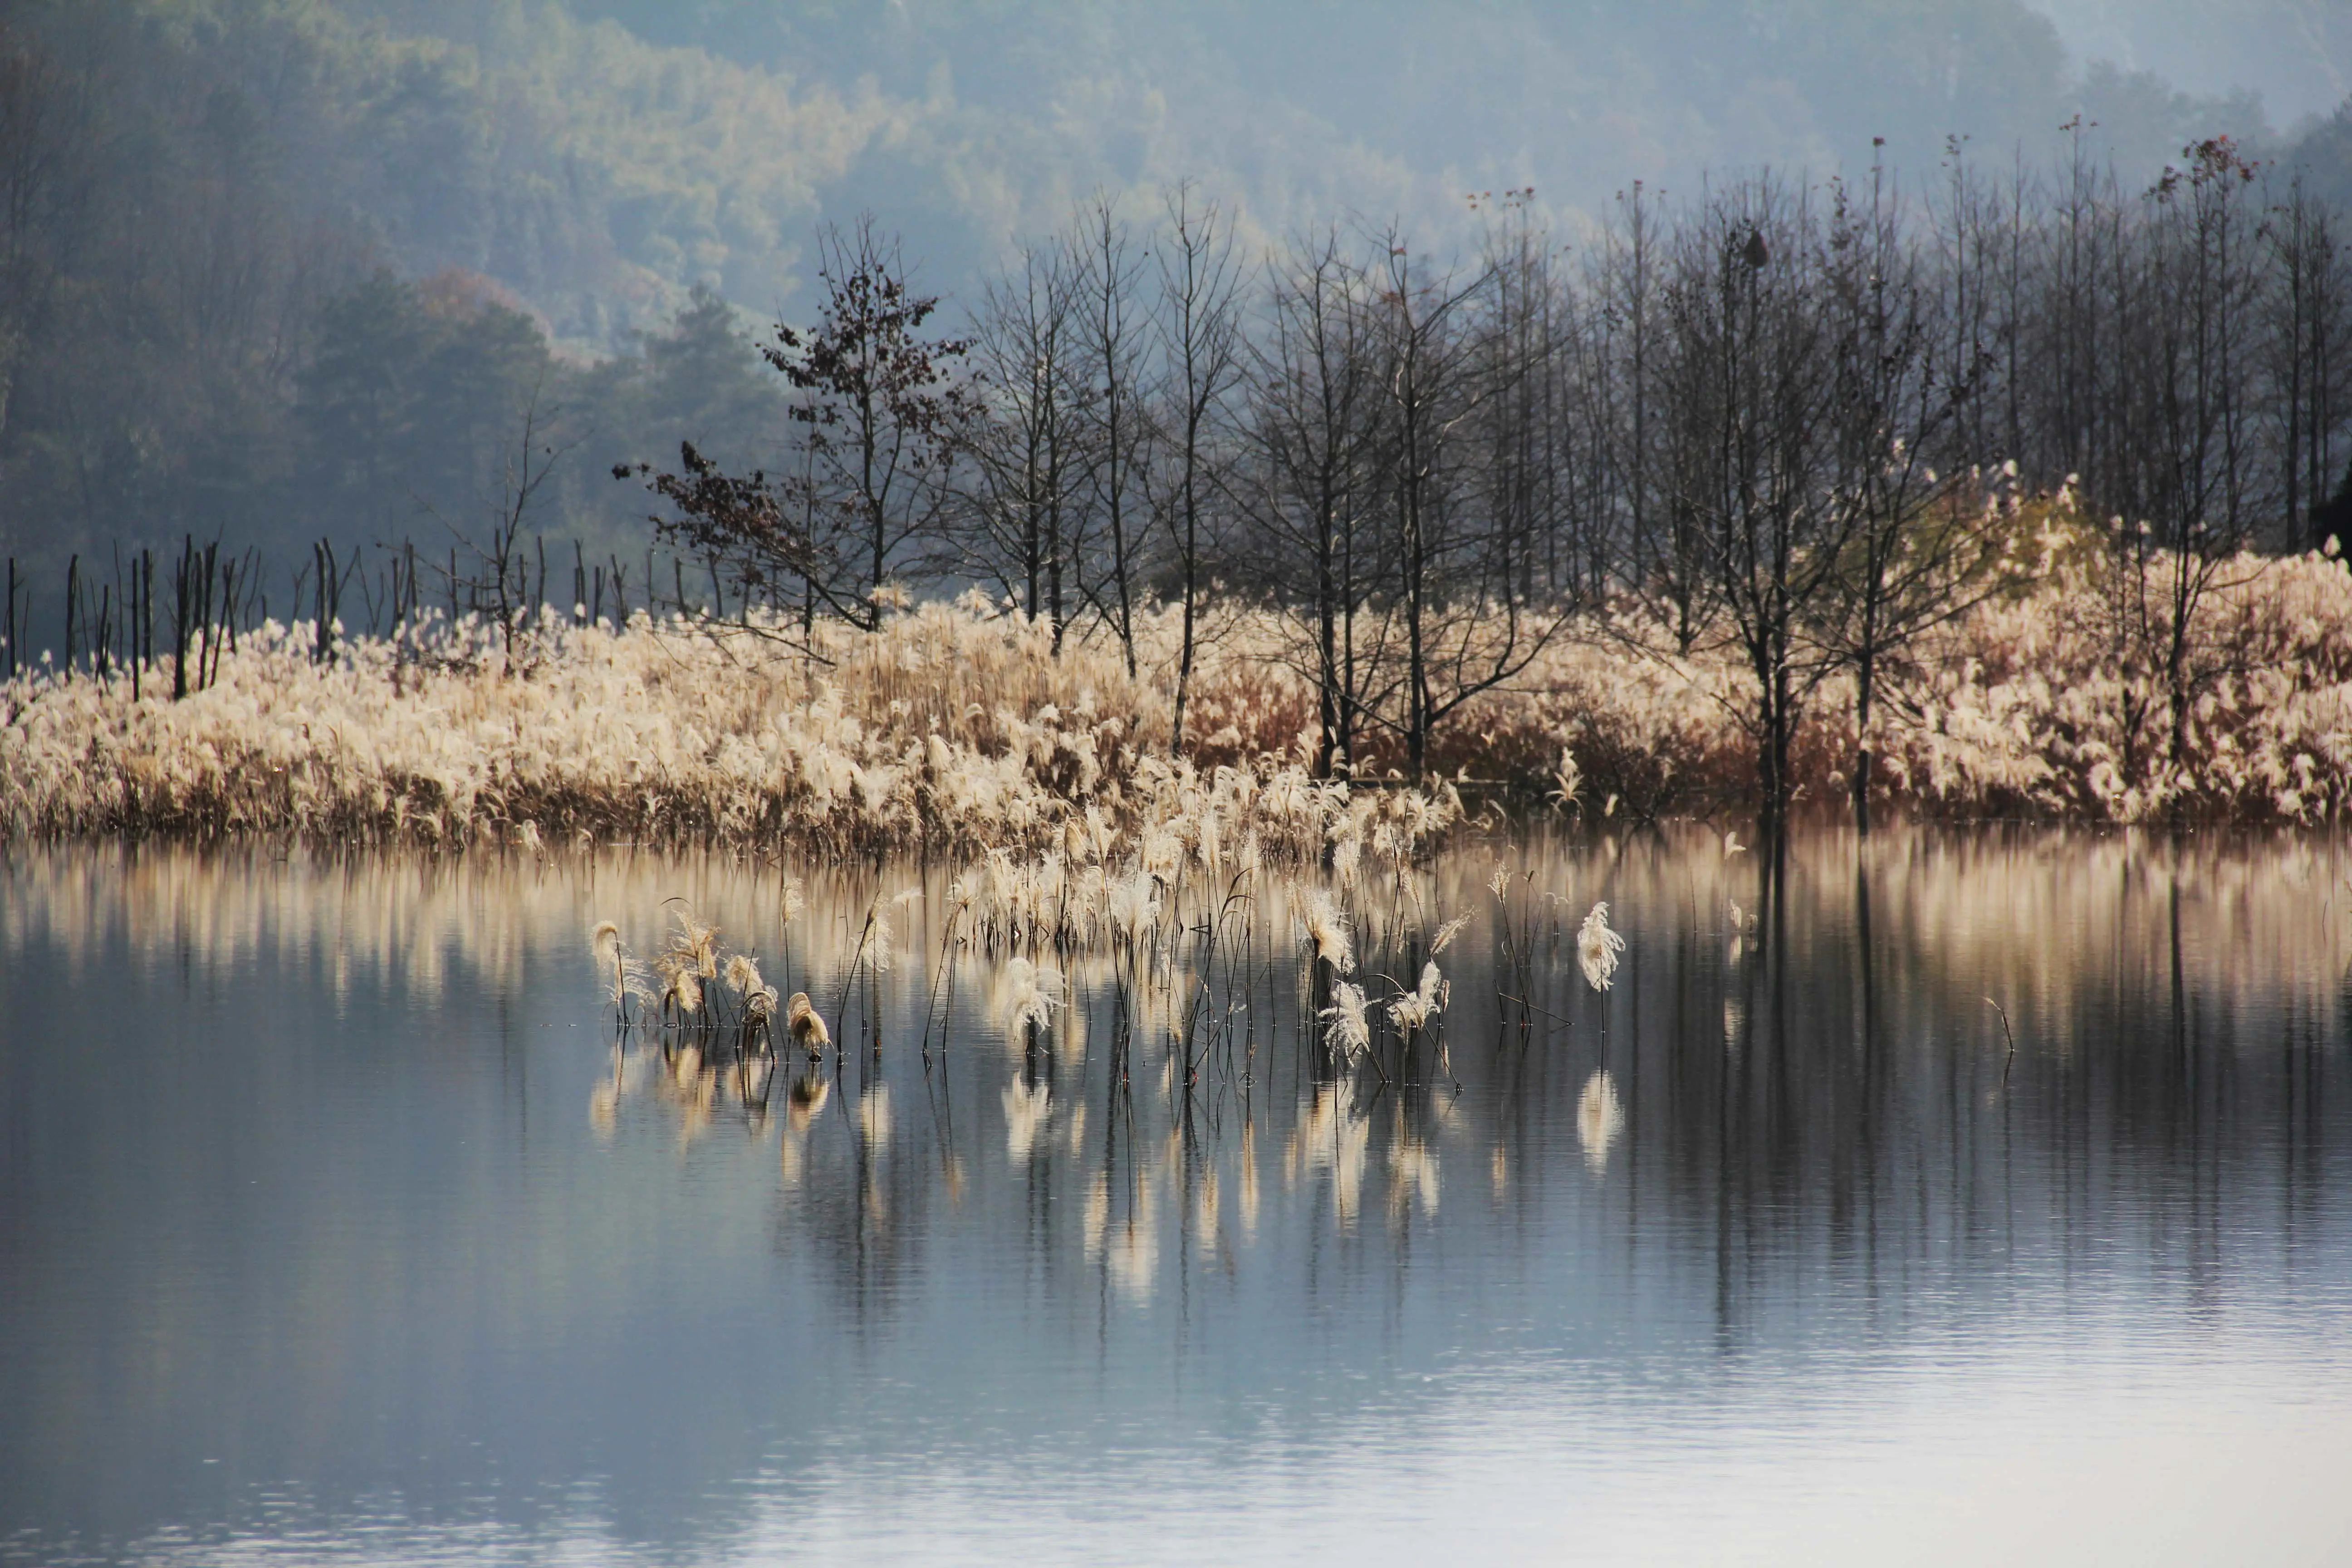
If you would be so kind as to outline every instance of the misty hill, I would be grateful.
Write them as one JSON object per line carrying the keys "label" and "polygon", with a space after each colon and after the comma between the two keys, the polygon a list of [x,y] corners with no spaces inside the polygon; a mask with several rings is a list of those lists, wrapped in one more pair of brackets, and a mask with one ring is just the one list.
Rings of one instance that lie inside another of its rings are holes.
{"label": "misty hill", "polygon": [[[1467,193],[1533,187],[1533,217],[1573,239],[1633,181],[1687,194],[1713,169],[1856,167],[1878,153],[1922,182],[1954,135],[1982,165],[2050,154],[2061,122],[2081,114],[2128,178],[2144,178],[2190,139],[2227,131],[2258,150],[2276,141],[2257,99],[2182,93],[2154,75],[2070,60],[2057,26],[2019,0],[1812,0],[1768,9],[1739,1],[1292,4],[908,0],[890,6],[746,0],[15,0],[0,8],[0,545],[32,561],[191,531],[283,549],[319,531],[457,529],[497,499],[517,411],[534,396],[563,405],[578,447],[562,505],[584,527],[618,539],[631,516],[583,474],[686,432],[746,454],[773,411],[747,331],[809,307],[815,226],[868,210],[901,234],[926,285],[965,300],[1020,236],[1047,232],[1097,188],[1150,210],[1164,184],[1188,177],[1236,210],[1250,243],[1354,214],[1391,217],[1439,249],[1472,234]],[[2339,116],[2306,139],[2314,182],[2352,188],[2352,138]],[[2337,37],[2301,0],[2267,0],[2288,25],[2311,16],[2323,50]]]}
{"label": "misty hill", "polygon": [[2338,0],[2234,0],[2221,5],[2210,0],[2035,0],[2036,8],[2051,16],[2074,59],[2109,61],[2124,70],[2149,72],[2192,94],[2224,95],[2244,84],[2259,82],[2272,123],[2291,131],[2307,120],[2326,116],[2352,94],[2352,10]]}
{"label": "misty hill", "polygon": [[2053,25],[2019,0],[1823,0],[1761,9],[1740,0],[1679,0],[1637,8],[1603,4],[1244,4],[1055,0],[1032,5],[933,0],[876,6],[745,0],[574,0],[570,5],[463,0],[341,0],[336,6],[278,6],[278,27],[314,36],[345,78],[330,95],[356,106],[352,190],[410,272],[458,264],[492,276],[540,306],[558,337],[605,348],[700,281],[756,310],[790,305],[803,281],[811,225],[871,209],[903,234],[936,284],[961,290],[1020,235],[1045,232],[1096,186],[1142,192],[1189,177],[1272,235],[1351,211],[1404,217],[1418,233],[1463,227],[1466,192],[1533,186],[1542,212],[1565,220],[1599,212],[1630,182],[1689,188],[1709,169],[1861,165],[1882,136],[1890,161],[1925,172],[1956,134],[1998,163],[2021,145],[2042,155],[2063,121],[2082,113],[2132,174],[2149,174],[2189,140],[2221,132],[2260,144],[2270,129],[2252,95],[2193,98],[2148,75],[2069,63]]}

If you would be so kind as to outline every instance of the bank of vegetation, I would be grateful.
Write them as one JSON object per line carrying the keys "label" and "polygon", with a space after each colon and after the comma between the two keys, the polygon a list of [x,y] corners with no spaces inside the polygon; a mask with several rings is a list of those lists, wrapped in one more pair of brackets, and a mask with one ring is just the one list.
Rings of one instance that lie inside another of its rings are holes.
{"label": "bank of vegetation", "polygon": [[[424,609],[390,635],[320,636],[315,622],[205,628],[144,667],[33,668],[0,687],[0,829],[9,835],[271,836],[444,847],[502,843],[536,850],[581,842],[709,842],[847,851],[1068,848],[1083,856],[1199,854],[1202,837],[1290,860],[1408,858],[1479,812],[1557,812],[1596,824],[1747,812],[1755,801],[1754,678],[1731,647],[1677,648],[1672,626],[1630,598],[1574,622],[1507,682],[1465,701],[1435,728],[1417,790],[1394,743],[1370,757],[1357,784],[1318,775],[1318,689],[1294,616],[1224,606],[1195,654],[1188,742],[1171,750],[1184,626],[1175,605],[1139,605],[1133,650],[1103,634],[1077,638],[976,594],[885,614],[877,630],[824,620],[804,644],[796,620],[754,607],[724,623],[676,612],[591,621],[547,608],[512,622]],[[2046,521],[2029,587],[1990,597],[1921,640],[1875,718],[1874,799],[1911,816],[2100,822],[2332,822],[2352,781],[2352,574],[2331,554],[2238,559],[2206,604],[2197,657],[2210,675],[2173,738],[2158,677],[2116,657],[2174,565],[2118,581],[2101,531]],[[1795,808],[1844,812],[1858,752],[1850,673],[1825,680],[1790,754]]]}
{"label": "bank of vegetation", "polygon": [[1449,788],[1601,818],[1816,809],[2142,821],[2331,819],[2346,789],[2346,583],[2335,540],[2352,512],[2352,267],[2336,212],[2212,138],[2142,190],[2081,153],[2053,170],[1979,176],[1957,149],[1929,190],[1906,192],[1888,171],[1814,186],[1759,174],[1671,205],[1630,190],[1612,227],[1570,253],[1534,225],[1524,192],[1496,198],[1483,251],[1441,261],[1394,227],[1335,226],[1255,256],[1220,205],[1181,184],[1149,216],[1102,197],[1024,252],[956,327],[872,221],[824,234],[821,308],[763,343],[774,461],[746,467],[679,439],[675,461],[619,465],[605,481],[646,513],[645,554],[547,547],[569,447],[522,404],[495,501],[436,540],[278,565],[197,548],[68,565],[62,660],[18,647],[37,587],[9,579],[5,775],[10,831],[279,830],[466,840],[479,834],[780,837],[866,848],[1028,843],[1088,820],[1140,834],[1188,790],[1322,803],[1293,821],[1226,821],[1301,856],[1373,834],[1367,801],[1409,802],[1416,843],[1453,816]]}

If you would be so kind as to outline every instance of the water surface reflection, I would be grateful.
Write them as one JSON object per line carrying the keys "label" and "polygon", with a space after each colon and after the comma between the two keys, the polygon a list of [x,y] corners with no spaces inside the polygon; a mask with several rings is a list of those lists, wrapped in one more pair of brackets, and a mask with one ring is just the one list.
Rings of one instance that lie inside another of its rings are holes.
{"label": "water surface reflection", "polygon": [[[33,1559],[711,1557],[1218,1558],[1346,1550],[1381,1561],[1467,1543],[1491,1554],[1860,1559],[2010,1549],[2133,1561],[2263,1552],[2324,1561],[2347,1522],[2320,1460],[2352,1436],[2352,1242],[2345,1099],[2346,859],[2329,842],[1927,834],[1804,839],[1777,867],[1698,833],[1507,849],[1478,845],[1351,901],[1377,1057],[1335,1061],[1296,920],[1307,892],[1263,876],[1210,955],[1207,906],[1173,895],[1154,941],[1068,952],[959,944],[951,869],[779,867],[719,858],[421,860],[116,850],[17,853],[0,885],[0,1552]],[[615,1030],[584,936],[604,917],[641,952],[656,946],[681,899],[829,1016],[840,1051],[740,1055],[725,1031]],[[1446,921],[1445,1010],[1407,1041],[1376,1005],[1412,987]],[[1601,900],[1627,947],[1605,992],[1580,972],[1578,926]],[[888,921],[889,966],[873,964],[875,910]]]}

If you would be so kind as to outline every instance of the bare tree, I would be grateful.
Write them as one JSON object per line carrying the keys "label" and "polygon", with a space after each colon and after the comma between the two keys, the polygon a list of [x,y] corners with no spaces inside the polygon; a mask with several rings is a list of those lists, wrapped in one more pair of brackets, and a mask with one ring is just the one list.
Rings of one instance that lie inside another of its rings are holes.
{"label": "bare tree", "polygon": [[1428,279],[1416,269],[1413,254],[1399,232],[1386,234],[1387,262],[1381,279],[1377,319],[1384,361],[1385,440],[1406,651],[1406,710],[1402,722],[1412,777],[1423,776],[1433,718],[1430,672],[1433,565],[1443,547],[1442,523],[1454,475],[1452,437],[1476,400],[1466,375],[1469,338],[1459,328],[1468,302],[1487,280],[1484,273],[1466,280],[1445,275]]}
{"label": "bare tree", "polygon": [[2168,757],[2177,766],[2186,755],[2189,710],[2197,690],[2219,671],[2200,668],[2200,616],[2207,599],[2226,575],[2271,499],[2260,493],[2252,377],[2257,353],[2254,315],[2256,237],[2249,197],[2255,171],[2224,136],[2187,147],[2185,170],[2168,170],[2150,195],[2156,209],[2148,229],[2156,322],[2151,355],[2157,444],[2146,449],[2148,533],[2126,532],[2156,548],[2161,612],[2140,617],[2160,668],[2168,708]]}
{"label": "bare tree", "polygon": [[[936,540],[950,493],[948,480],[970,405],[954,372],[970,347],[961,340],[927,338],[922,331],[940,301],[912,290],[896,240],[884,239],[869,215],[845,231],[829,227],[822,233],[820,277],[826,289],[816,326],[804,331],[782,324],[764,355],[804,397],[792,407],[806,445],[804,513],[820,523],[807,556],[815,595],[870,627],[880,626],[882,588],[913,547]],[[848,583],[819,582],[827,532],[836,534],[860,556],[866,602],[860,610],[848,607]]]}
{"label": "bare tree", "polygon": [[1821,278],[1819,224],[1806,198],[1767,174],[1722,194],[1686,227],[1678,249],[1669,303],[1685,408],[1677,415],[1691,437],[1676,495],[1709,538],[1723,610],[1757,688],[1750,728],[1758,747],[1760,806],[1768,829],[1784,821],[1792,794],[1789,755],[1801,710],[1834,662],[1808,635],[1836,574],[1853,516],[1830,495],[1836,380]]}
{"label": "bare tree", "polygon": [[1221,447],[1227,406],[1242,372],[1238,298],[1242,275],[1229,227],[1214,202],[1195,207],[1192,186],[1181,184],[1167,197],[1168,230],[1160,255],[1160,295],[1158,331],[1161,373],[1156,405],[1168,465],[1158,509],[1175,554],[1181,605],[1181,634],[1171,740],[1171,752],[1182,751],[1187,701],[1195,661],[1204,550],[1204,517],[1228,489]]}
{"label": "bare tree", "polygon": [[1314,769],[1319,778],[1348,771],[1355,755],[1355,731],[1363,694],[1355,657],[1357,592],[1354,542],[1373,487],[1367,468],[1372,450],[1371,417],[1381,388],[1371,345],[1367,273],[1342,254],[1335,230],[1295,242],[1270,275],[1264,342],[1254,348],[1246,429],[1258,481],[1248,489],[1248,517],[1266,548],[1253,555],[1279,598],[1306,606],[1308,656],[1300,663],[1316,686],[1318,710]]}
{"label": "bare tree", "polygon": [[2268,213],[2263,226],[2271,279],[2266,293],[2268,365],[2276,454],[2283,479],[2283,542],[2288,548],[2318,546],[2324,540],[2310,523],[2337,479],[2337,445],[2352,395],[2352,353],[2347,350],[2352,333],[2352,268],[2336,214],[2311,197],[2298,174]]}
{"label": "bare tree", "polygon": [[1519,579],[1526,555],[1510,518],[1489,510],[1493,490],[1475,482],[1479,443],[1470,437],[1479,414],[1499,392],[1494,360],[1479,351],[1492,338],[1491,319],[1481,320],[1496,290],[1496,272],[1487,266],[1469,276],[1424,273],[1400,233],[1383,236],[1386,261],[1378,277],[1374,318],[1382,371],[1381,454],[1393,542],[1390,566],[1403,644],[1402,712],[1380,716],[1403,737],[1412,776],[1426,777],[1432,739],[1437,725],[1480,695],[1517,677],[1568,625],[1573,599],[1548,587],[1531,594]]}
{"label": "bare tree", "polygon": [[972,342],[980,387],[977,415],[967,426],[981,565],[1010,591],[1020,589],[1027,615],[1048,616],[1057,656],[1067,620],[1064,580],[1074,546],[1072,493],[1081,468],[1081,384],[1076,379],[1078,271],[1064,247],[1024,247],[1015,272],[988,284]]}
{"label": "bare tree", "polygon": [[[836,574],[821,553],[813,517],[817,489],[807,469],[782,483],[760,469],[746,475],[729,475],[690,442],[682,443],[678,470],[656,470],[649,464],[615,467],[615,479],[639,478],[670,509],[651,518],[662,539],[706,559],[729,562],[746,595],[763,590],[774,600],[790,582],[799,584],[803,646],[806,647],[820,596],[846,619],[865,615],[871,603],[835,597]],[[616,595],[625,597],[625,572],[615,556],[612,574]],[[800,452],[805,466],[810,449]]]}
{"label": "bare tree", "polygon": [[1988,356],[1969,337],[1948,335],[1937,320],[1938,295],[1923,258],[1903,233],[1900,204],[1881,168],[1874,167],[1864,202],[1836,186],[1823,289],[1832,317],[1831,352],[1834,357],[1832,489],[1826,504],[1845,513],[1845,539],[1818,609],[1816,634],[1853,675],[1856,743],[1850,789],[1857,828],[1869,832],[1874,718],[1886,667],[1930,629],[1967,612],[1999,580],[1992,570],[2002,550],[2002,531],[1977,503],[1958,461],[1972,436],[1958,416],[1976,403],[1971,376]]}
{"label": "bare tree", "polygon": [[1607,506],[1599,494],[1583,496],[1586,505],[1571,508],[1581,480],[1564,387],[1570,359],[1570,301],[1564,281],[1554,274],[1549,237],[1536,226],[1530,213],[1531,189],[1507,190],[1499,199],[1499,216],[1486,235],[1485,271],[1489,280],[1476,330],[1477,380],[1486,388],[1476,415],[1479,505],[1495,534],[1500,575],[1521,600],[1543,595],[1596,597],[1612,569],[1605,525],[1570,529],[1572,515],[1598,523]]}
{"label": "bare tree", "polygon": [[1137,299],[1143,263],[1112,197],[1099,193],[1085,209],[1072,249],[1080,258],[1077,289],[1082,302],[1076,349],[1086,386],[1077,409],[1083,456],[1082,496],[1088,516],[1108,544],[1108,580],[1089,594],[1120,641],[1130,678],[1137,672],[1133,624],[1139,563],[1138,521],[1142,510],[1144,479],[1151,466],[1152,427],[1143,407],[1147,321],[1139,312]]}
{"label": "bare tree", "polygon": [[[543,382],[533,390],[519,415],[516,438],[505,462],[498,510],[493,514],[488,548],[475,547],[493,584],[493,605],[500,628],[503,649],[511,662],[517,633],[536,606],[528,592],[528,564],[521,549],[521,534],[535,504],[561,460],[578,440],[551,441],[546,437],[547,418],[541,408]],[[322,545],[322,584],[333,575],[333,554]],[[541,559],[540,600],[544,598],[545,567]]]}

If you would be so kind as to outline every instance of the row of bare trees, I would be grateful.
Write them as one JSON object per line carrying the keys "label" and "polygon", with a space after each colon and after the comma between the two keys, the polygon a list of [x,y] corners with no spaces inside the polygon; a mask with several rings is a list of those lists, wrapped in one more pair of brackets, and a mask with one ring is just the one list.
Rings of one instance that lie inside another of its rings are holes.
{"label": "row of bare trees", "polygon": [[1245,257],[1230,213],[1180,186],[1148,225],[1097,200],[1061,234],[1024,247],[951,339],[872,222],[825,237],[824,302],[812,327],[781,329],[766,355],[792,388],[791,426],[774,470],[727,473],[688,446],[676,472],[633,468],[667,504],[659,521],[688,554],[725,563],[741,598],[875,625],[902,580],[982,579],[1054,631],[1115,637],[1134,664],[1138,606],[1157,600],[1181,613],[1174,743],[1182,747],[1197,649],[1233,605],[1275,609],[1293,629],[1287,658],[1317,692],[1317,769],[1340,774],[1381,753],[1423,772],[1435,730],[1479,694],[1518,679],[1553,640],[1613,625],[1592,612],[1631,606],[1660,650],[1732,649],[1751,673],[1759,794],[1768,817],[1786,807],[1797,726],[1832,672],[1852,676],[1855,808],[1867,818],[1874,725],[1927,632],[2011,582],[2020,564],[2006,492],[2076,495],[2115,570],[2118,662],[2138,668],[2152,712],[2146,762],[2178,753],[2198,687],[2221,672],[2200,644],[2200,611],[2245,549],[2313,544],[2327,522],[2352,417],[2352,279],[2338,216],[2210,140],[2142,192],[2078,152],[2051,171],[1981,175],[1956,142],[1935,183],[1910,192],[1885,170],[1818,185],[1758,174],[1672,206],[1635,187],[1591,242],[1570,248],[1530,223],[1526,192],[1490,200],[1486,244],[1468,259],[1434,260],[1394,228],[1334,227]]}

